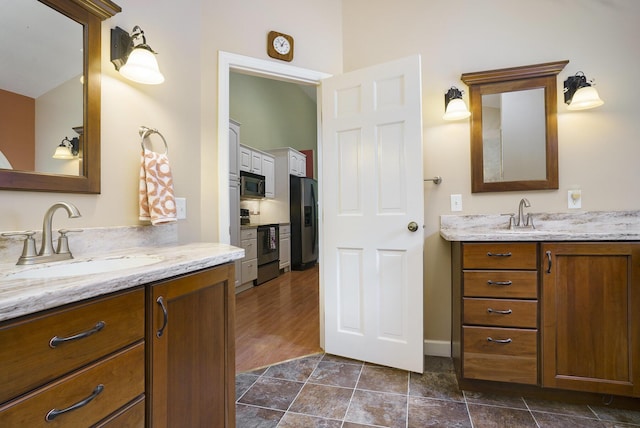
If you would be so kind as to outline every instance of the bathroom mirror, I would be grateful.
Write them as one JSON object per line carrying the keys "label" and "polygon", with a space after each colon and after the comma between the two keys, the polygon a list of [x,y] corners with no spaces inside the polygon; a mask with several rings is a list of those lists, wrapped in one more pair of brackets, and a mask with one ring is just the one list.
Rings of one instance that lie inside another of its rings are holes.
{"label": "bathroom mirror", "polygon": [[[100,83],[101,61],[101,21],[121,11],[120,7],[108,0],[6,0],[0,18],[0,58],[5,65],[0,72],[0,111],[12,113],[11,127],[4,123],[0,134],[0,189],[78,193],[100,193]],[[79,140],[78,157],[72,160],[52,160],[55,149],[65,137]],[[17,116],[18,104],[27,116]]]}
{"label": "bathroom mirror", "polygon": [[469,98],[471,114],[471,175],[472,193],[487,192],[558,189],[557,108],[557,75],[569,61],[556,62],[462,74],[461,79],[469,88]]}

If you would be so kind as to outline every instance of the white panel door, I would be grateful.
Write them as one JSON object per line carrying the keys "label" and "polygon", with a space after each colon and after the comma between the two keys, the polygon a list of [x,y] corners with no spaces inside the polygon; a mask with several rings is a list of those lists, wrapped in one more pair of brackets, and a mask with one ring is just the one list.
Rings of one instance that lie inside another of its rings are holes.
{"label": "white panel door", "polygon": [[[322,142],[324,249],[322,264],[325,292],[325,352],[421,373],[423,365],[423,194],[420,56],[407,58],[336,76],[322,81]],[[416,231],[410,231],[408,226],[413,221],[418,227]]]}

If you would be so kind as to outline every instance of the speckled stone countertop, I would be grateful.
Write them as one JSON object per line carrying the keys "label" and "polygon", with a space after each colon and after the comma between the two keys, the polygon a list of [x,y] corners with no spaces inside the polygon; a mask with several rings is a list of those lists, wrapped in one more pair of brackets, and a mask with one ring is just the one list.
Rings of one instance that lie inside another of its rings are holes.
{"label": "speckled stone countertop", "polygon": [[542,213],[532,213],[535,229],[509,229],[509,215],[470,215],[466,216],[448,215],[441,216],[440,227],[440,236],[449,241],[631,241],[640,240],[640,211],[595,211],[591,212],[546,214]]}
{"label": "speckled stone countertop", "polygon": [[[237,260],[244,256],[244,249],[217,243],[198,243],[179,245],[175,243],[159,245],[135,247],[128,247],[124,250],[114,250],[106,252],[81,255],[77,254],[73,260],[26,266],[16,266],[14,261],[0,263],[0,321],[14,318],[47,309],[172,277]],[[30,269],[41,269],[51,265],[113,258],[142,257],[140,256],[158,258],[157,262],[143,266],[85,275],[61,277],[52,277],[44,279],[18,279],[10,277],[13,273]]]}

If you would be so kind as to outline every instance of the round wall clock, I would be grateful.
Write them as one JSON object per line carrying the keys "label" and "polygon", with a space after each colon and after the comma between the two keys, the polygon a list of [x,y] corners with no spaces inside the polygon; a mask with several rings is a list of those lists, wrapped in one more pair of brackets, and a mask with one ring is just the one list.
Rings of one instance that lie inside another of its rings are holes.
{"label": "round wall clock", "polygon": [[268,34],[267,43],[267,52],[270,57],[281,60],[290,61],[293,59],[294,41],[292,36],[274,31],[270,31]]}

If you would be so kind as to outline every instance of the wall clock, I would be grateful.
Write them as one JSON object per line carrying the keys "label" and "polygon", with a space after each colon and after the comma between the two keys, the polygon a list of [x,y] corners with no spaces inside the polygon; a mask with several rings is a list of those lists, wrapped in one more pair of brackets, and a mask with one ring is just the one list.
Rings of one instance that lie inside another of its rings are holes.
{"label": "wall clock", "polygon": [[293,61],[294,41],[292,36],[274,31],[270,31],[268,34],[267,43],[267,52],[270,57],[281,60],[288,61]]}

